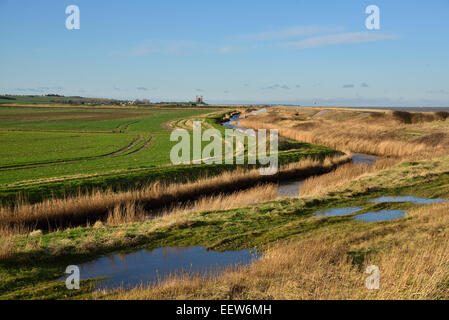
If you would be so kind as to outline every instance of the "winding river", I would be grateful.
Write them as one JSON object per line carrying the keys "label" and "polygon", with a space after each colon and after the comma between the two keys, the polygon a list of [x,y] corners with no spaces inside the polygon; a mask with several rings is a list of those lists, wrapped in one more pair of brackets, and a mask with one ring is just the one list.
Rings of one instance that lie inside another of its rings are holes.
{"label": "winding river", "polygon": [[[154,249],[145,249],[130,253],[108,255],[80,265],[80,279],[99,279],[96,284],[97,289],[131,288],[143,284],[154,283],[172,275],[186,273],[215,274],[224,270],[229,267],[249,265],[252,261],[260,258],[260,254],[253,250],[245,250],[220,252],[208,250],[204,247],[166,247]],[[280,183],[278,187],[278,195],[285,197],[293,197],[297,196],[304,179]],[[230,128],[245,133],[247,129],[233,123],[240,121],[240,115],[236,114],[222,124],[225,128]],[[353,163],[366,163],[371,164],[376,161],[376,157],[362,154],[352,154]],[[59,279],[65,281],[66,275]]]}
{"label": "winding river", "polygon": [[[294,197],[298,196],[301,187],[305,180],[304,178],[299,180],[295,180],[283,182],[278,185],[278,192],[279,196],[286,197]],[[221,124],[225,127],[239,131],[245,134],[248,129],[240,126],[236,123],[241,120],[240,118],[240,114],[235,114],[227,121]],[[370,165],[377,161],[377,157],[371,155],[352,153],[352,163],[365,163]]]}

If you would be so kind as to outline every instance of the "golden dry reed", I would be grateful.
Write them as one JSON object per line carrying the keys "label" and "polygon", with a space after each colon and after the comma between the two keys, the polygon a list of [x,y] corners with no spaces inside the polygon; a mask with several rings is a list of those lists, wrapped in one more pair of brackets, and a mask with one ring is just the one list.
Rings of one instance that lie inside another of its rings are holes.
{"label": "golden dry reed", "polygon": [[[409,213],[409,219],[392,222],[387,226],[379,225],[371,228],[345,232],[338,230],[304,239],[274,244],[267,249],[263,258],[247,267],[231,269],[220,275],[206,276],[193,276],[185,275],[173,276],[157,286],[141,286],[132,290],[121,290],[106,293],[106,298],[121,299],[305,299],[448,299],[447,282],[449,278],[449,243],[446,239],[449,235],[449,203],[417,207]],[[366,267],[373,264],[378,266],[380,271],[380,290],[370,290],[364,285],[368,276],[365,272]],[[354,250],[364,250],[375,247],[378,249],[374,253],[366,254],[361,262],[356,263],[349,251]]]}
{"label": "golden dry reed", "polygon": [[409,124],[400,123],[388,112],[373,113],[370,115],[358,112],[354,115],[350,112],[323,109],[311,118],[309,113],[307,119],[296,120],[302,111],[289,110],[284,108],[280,108],[265,114],[247,117],[239,122],[240,126],[256,129],[278,129],[280,135],[291,139],[330,147],[338,150],[347,149],[355,152],[388,156],[403,156],[416,155],[422,153],[429,155],[436,153],[441,154],[448,154],[449,137],[446,133],[448,129],[443,125],[446,121],[439,121]]}
{"label": "golden dry reed", "polygon": [[[242,207],[278,198],[277,185],[273,184],[264,184],[245,190],[239,191],[229,194],[221,194],[201,197],[198,200],[174,205],[163,210],[159,215],[164,218],[168,217],[165,221],[176,219],[174,216],[186,215],[190,213],[197,212],[225,210]],[[142,207],[135,204],[135,202],[130,202],[123,205],[117,205],[110,211],[106,220],[106,224],[111,225],[119,225],[125,223],[143,221],[150,218],[145,212]],[[96,224],[101,227],[103,225],[99,220]]]}
{"label": "golden dry reed", "polygon": [[389,168],[401,161],[397,158],[385,158],[376,161],[375,163],[370,165],[365,163],[348,163],[341,166],[329,173],[317,176],[310,177],[305,180],[303,185],[299,188],[299,195],[316,196],[324,196],[329,190],[333,190],[348,183],[350,181],[355,180],[365,175]]}
{"label": "golden dry reed", "polygon": [[[230,193],[236,190],[250,188],[260,183],[264,183],[286,178],[299,177],[305,177],[331,171],[339,165],[350,161],[351,157],[346,155],[326,159],[322,161],[308,159],[282,166],[276,176],[261,176],[258,169],[251,169],[241,168],[213,177],[207,177],[183,184],[164,184],[159,182],[153,183],[144,188],[119,193],[98,191],[62,199],[49,199],[36,204],[18,203],[14,208],[0,207],[0,228],[6,232],[11,233],[18,231],[28,232],[37,229],[51,230],[90,223],[109,217],[110,221],[126,221],[120,215],[134,217],[130,220],[138,220],[142,217],[143,213],[166,207],[173,203],[190,201],[208,195],[223,193]],[[139,206],[132,210],[133,206]]]}
{"label": "golden dry reed", "polygon": [[278,198],[277,185],[273,184],[263,184],[247,190],[239,191],[229,194],[221,194],[214,196],[207,196],[195,201],[173,206],[169,209],[167,209],[161,214],[167,216],[197,212],[225,210],[243,207],[256,204],[262,202],[274,200]]}

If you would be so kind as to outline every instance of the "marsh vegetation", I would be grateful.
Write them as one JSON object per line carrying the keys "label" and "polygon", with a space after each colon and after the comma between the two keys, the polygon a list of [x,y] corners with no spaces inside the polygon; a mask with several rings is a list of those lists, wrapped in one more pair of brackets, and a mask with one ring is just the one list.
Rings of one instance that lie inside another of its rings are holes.
{"label": "marsh vegetation", "polygon": [[[428,199],[449,199],[449,123],[444,116],[432,113],[421,116],[412,115],[413,122],[405,122],[391,111],[371,110],[275,107],[256,115],[241,109],[240,126],[251,128],[277,128],[284,139],[284,161],[276,177],[261,177],[257,168],[217,168],[179,181],[155,177],[130,188],[110,190],[102,188],[29,202],[23,200],[3,206],[0,212],[1,235],[0,240],[0,297],[5,298],[55,298],[142,299],[314,299],[367,299],[448,299],[449,260],[447,239],[449,228],[446,202],[435,203],[408,201],[414,198],[400,198],[396,201],[371,201],[382,197],[413,196]],[[91,280],[82,280],[82,290],[68,293],[63,283],[59,281],[67,264],[78,264],[96,259],[104,255],[163,247],[185,247],[198,246],[217,251],[238,250],[257,248],[264,256],[250,265],[208,275],[183,273],[169,277],[159,282],[128,289],[94,292]],[[193,119],[202,118],[205,126],[220,126],[216,116],[201,114],[182,119],[177,113],[171,120],[159,121],[154,132],[175,127],[191,128]],[[374,264],[380,267],[382,280],[380,290],[367,290],[364,284],[366,266]],[[298,196],[285,198],[276,193],[279,181],[304,179]],[[350,155],[355,152],[373,154],[378,158],[373,164],[353,163]],[[377,214],[388,211],[406,213],[392,220],[379,219]],[[156,167],[149,170],[164,170],[168,177],[179,175],[179,168]],[[358,208],[348,214],[315,214],[343,208]],[[358,221],[354,216],[374,215],[375,222]],[[20,184],[12,181],[4,187]]]}

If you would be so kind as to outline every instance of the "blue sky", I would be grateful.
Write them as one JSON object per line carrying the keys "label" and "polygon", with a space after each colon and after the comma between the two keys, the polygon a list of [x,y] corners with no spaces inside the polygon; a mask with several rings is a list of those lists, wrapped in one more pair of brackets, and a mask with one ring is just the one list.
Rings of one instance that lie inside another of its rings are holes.
{"label": "blue sky", "polygon": [[[179,0],[143,1],[65,0],[45,1],[0,0],[0,93],[29,94],[57,93],[61,94],[132,99],[137,98],[148,98],[153,101],[192,100],[196,94],[204,95],[206,101],[212,103],[270,103],[366,106],[449,106],[449,0],[415,1],[392,0],[348,1],[317,0],[275,1],[228,1]],[[69,30],[65,28],[66,6],[76,4],[80,10],[80,30]],[[380,30],[368,30],[365,26],[367,5],[377,5],[380,9]]]}

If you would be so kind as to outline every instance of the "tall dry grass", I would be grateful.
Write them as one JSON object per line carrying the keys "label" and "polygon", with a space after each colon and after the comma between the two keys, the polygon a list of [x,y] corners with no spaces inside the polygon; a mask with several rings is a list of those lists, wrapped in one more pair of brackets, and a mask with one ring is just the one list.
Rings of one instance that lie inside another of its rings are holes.
{"label": "tall dry grass", "polygon": [[[175,203],[191,201],[209,195],[216,195],[222,193],[230,193],[237,190],[248,189],[260,183],[276,182],[280,180],[295,178],[302,178],[328,172],[334,169],[339,165],[350,161],[350,156],[340,156],[322,161],[307,159],[281,167],[276,175],[268,176],[262,176],[258,169],[239,168],[231,172],[227,172],[214,177],[207,177],[194,181],[182,184],[163,184],[159,182],[153,183],[145,188],[118,193],[112,192],[95,191],[90,194],[83,194],[63,199],[50,199],[36,204],[18,203],[14,208],[0,207],[0,228],[12,232],[21,228],[29,231],[35,229],[50,230],[80,225],[104,219],[116,210],[117,221],[120,221],[120,212],[126,210],[130,212],[124,216],[135,214],[140,216],[143,212],[148,213]],[[138,206],[138,210],[126,209],[130,206]]]}
{"label": "tall dry grass", "polygon": [[[354,152],[390,156],[403,156],[416,154],[433,148],[423,143],[401,141],[386,137],[381,132],[384,126],[380,126],[375,130],[367,131],[366,126],[356,122],[347,123],[344,127],[341,123],[332,121],[320,121],[320,124],[314,127],[310,127],[307,131],[295,128],[290,128],[280,127],[275,124],[248,119],[244,119],[240,121],[239,125],[257,130],[262,129],[278,129],[280,135],[293,140],[327,146],[339,150],[348,149]],[[363,135],[350,134],[351,132],[362,132]]]}
{"label": "tall dry grass", "polygon": [[[349,230],[344,233],[340,228],[305,239],[275,244],[268,248],[263,258],[247,267],[228,270],[221,275],[203,276],[174,276],[158,285],[143,286],[127,291],[110,292],[99,298],[128,299],[315,299],[449,299],[449,291],[447,285],[449,278],[449,242],[446,241],[449,234],[449,203],[435,205],[423,206],[413,210],[408,216],[412,219],[393,222],[386,227],[381,225],[359,231]],[[364,284],[368,275],[364,271],[369,264],[379,266],[380,276],[380,290],[368,290]],[[377,248],[371,253],[365,254],[364,259],[355,261],[349,251],[354,250],[362,251],[370,248]]]}
{"label": "tall dry grass", "polygon": [[125,223],[136,222],[145,220],[145,213],[141,205],[136,204],[134,201],[131,201],[126,203],[116,205],[109,210],[106,222],[109,225],[119,225]]}
{"label": "tall dry grass", "polygon": [[[152,219],[151,229],[147,229],[147,233],[161,228],[180,227],[186,227],[191,226],[192,222],[195,218],[191,213],[198,212],[205,212],[225,210],[253,205],[259,203],[277,199],[277,184],[264,184],[245,190],[239,191],[229,194],[220,194],[213,196],[204,196],[197,200],[182,204],[174,205],[159,212],[157,216],[149,217],[147,212],[133,202],[118,205],[110,210],[105,221],[98,221],[93,224],[93,229],[104,228],[105,224],[109,226],[119,226],[126,223],[137,222],[142,222],[149,219]],[[38,239],[42,242],[42,230],[37,230],[30,233],[29,230],[18,230],[14,232],[8,231],[0,235],[0,261],[12,258],[20,252],[20,245],[17,245],[15,236],[19,233],[27,233],[27,236],[23,238],[25,250],[40,250],[41,243],[35,241]],[[97,249],[101,246],[96,238],[92,236],[85,239],[78,244],[81,249],[88,251]],[[130,239],[123,239],[125,233],[119,232],[110,236],[105,247],[112,246],[116,243],[124,243]],[[55,256],[64,251],[64,245],[56,244],[50,249]]]}
{"label": "tall dry grass", "polygon": [[[182,221],[187,221],[184,216],[191,213],[208,211],[225,210],[242,207],[276,199],[278,197],[277,190],[277,185],[273,184],[263,184],[249,189],[235,192],[228,194],[221,194],[201,197],[198,200],[175,204],[169,207],[155,213],[162,221],[165,225],[178,224]],[[137,222],[143,221],[153,217],[149,217],[147,213],[133,202],[117,205],[109,212],[106,222],[109,225],[119,225],[124,223]]]}
{"label": "tall dry grass", "polygon": [[221,210],[225,210],[242,207],[255,204],[266,201],[274,200],[278,198],[277,185],[273,184],[263,184],[247,190],[239,191],[229,194],[221,194],[214,196],[209,196],[203,197],[195,201],[177,205],[163,211],[162,215],[167,216],[199,212]]}
{"label": "tall dry grass", "polygon": [[384,158],[377,160],[374,164],[356,163],[348,163],[338,167],[338,168],[331,172],[323,175],[310,177],[305,180],[303,185],[300,187],[299,192],[300,195],[314,196],[318,197],[326,195],[328,191],[333,190],[365,175],[373,173],[382,170],[387,169],[401,161],[397,158]]}

